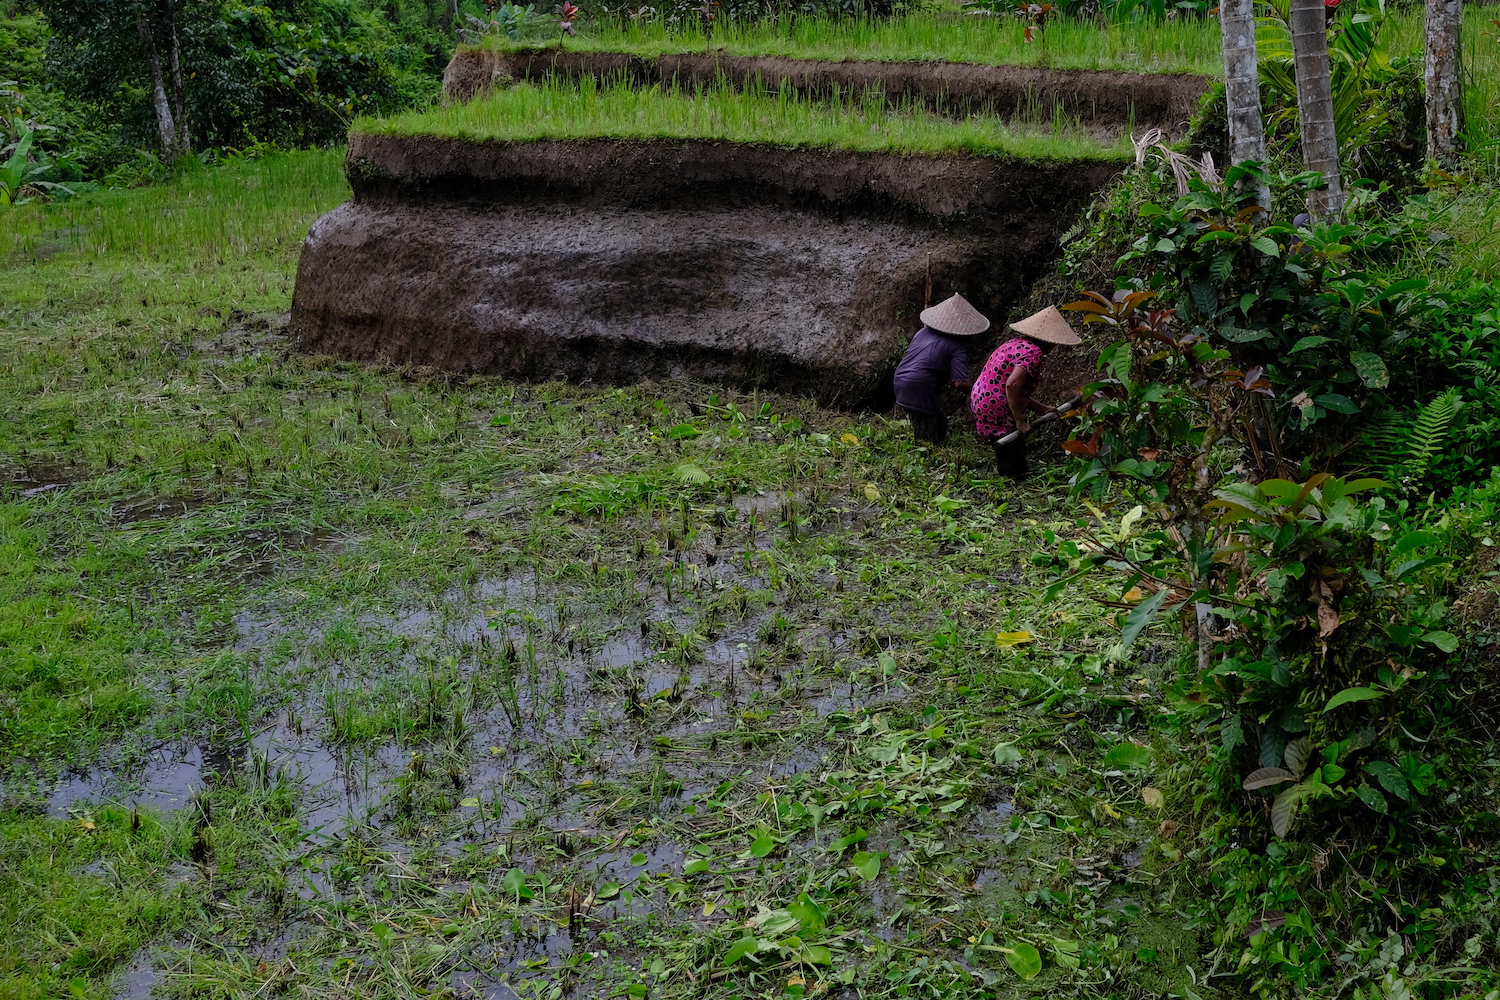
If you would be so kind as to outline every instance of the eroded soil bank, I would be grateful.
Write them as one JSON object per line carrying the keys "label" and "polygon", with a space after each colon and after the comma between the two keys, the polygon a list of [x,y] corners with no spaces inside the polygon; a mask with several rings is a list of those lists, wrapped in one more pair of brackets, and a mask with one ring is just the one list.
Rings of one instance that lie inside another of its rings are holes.
{"label": "eroded soil bank", "polygon": [[1055,112],[1095,128],[1163,128],[1173,135],[1183,133],[1210,81],[1195,74],[1152,74],[1111,71],[1058,70],[1026,66],[990,66],[943,62],[827,61],[764,56],[677,54],[646,57],[617,52],[569,51],[543,47],[506,52],[460,47],[444,73],[444,97],[451,101],[467,101],[507,81],[592,77],[600,81],[627,80],[638,86],[673,85],[689,89],[727,84],[739,87],[758,84],[774,91],[785,82],[803,96],[820,98],[880,91],[893,106],[922,106],[959,117],[986,114],[1027,121],[1052,122]]}
{"label": "eroded soil bank", "polygon": [[917,324],[930,269],[934,299],[959,290],[999,322],[1056,253],[1059,236],[1088,197],[1120,169],[1111,162],[1050,163],[971,156],[919,156],[697,141],[547,141],[508,143],[354,135],[347,156],[355,198],[315,224],[300,259],[291,328],[303,350],[522,378],[623,383],[685,375],[718,383],[776,387],[844,406],[883,405],[892,368]]}

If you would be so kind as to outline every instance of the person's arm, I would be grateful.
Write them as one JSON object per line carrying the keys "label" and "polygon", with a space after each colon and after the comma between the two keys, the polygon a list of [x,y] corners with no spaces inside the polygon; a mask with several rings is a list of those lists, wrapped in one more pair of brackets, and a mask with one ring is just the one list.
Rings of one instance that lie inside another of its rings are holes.
{"label": "person's arm", "polygon": [[1054,412],[1056,408],[1051,406],[1046,405],[1039,402],[1034,399],[1028,399],[1027,404],[1031,411],[1040,414],[1045,414]]}
{"label": "person's arm", "polygon": [[955,388],[968,391],[972,386],[968,372],[968,362],[966,350],[958,347],[953,353],[950,363],[950,379]]}
{"label": "person's arm", "polygon": [[1030,374],[1025,368],[1018,366],[1013,369],[1006,382],[1007,401],[1018,430],[1024,434],[1029,432],[1030,427],[1025,415],[1028,398],[1027,389]]}

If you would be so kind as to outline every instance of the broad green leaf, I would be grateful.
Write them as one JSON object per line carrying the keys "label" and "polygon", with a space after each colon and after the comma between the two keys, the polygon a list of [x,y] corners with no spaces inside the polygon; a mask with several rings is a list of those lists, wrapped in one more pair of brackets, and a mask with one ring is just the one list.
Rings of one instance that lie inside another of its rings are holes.
{"label": "broad green leaf", "polygon": [[534,894],[527,885],[527,877],[525,872],[518,868],[514,868],[509,870],[503,879],[502,886],[506,891],[514,894],[520,898],[533,899]]}
{"label": "broad green leaf", "polygon": [[993,751],[994,762],[998,764],[1009,764],[1022,762],[1023,757],[1013,744],[998,744]]}
{"label": "broad green leaf", "polygon": [[1387,792],[1404,801],[1409,800],[1409,787],[1405,775],[1394,765],[1384,761],[1372,761],[1364,764],[1363,769],[1366,773],[1375,777],[1379,783]]}
{"label": "broad green leaf", "polygon": [[1012,648],[1019,645],[1027,644],[1033,641],[1031,633],[1027,631],[1003,632],[996,632],[996,645],[1000,648]]}
{"label": "broad green leaf", "polygon": [[597,900],[605,900],[613,898],[619,895],[621,888],[619,884],[613,882],[609,882],[599,887],[596,893]]}
{"label": "broad green leaf", "polygon": [[754,840],[749,850],[752,857],[759,858],[764,858],[776,848],[776,841],[767,835]]}
{"label": "broad green leaf", "polygon": [[681,423],[671,428],[667,433],[668,438],[675,440],[679,440],[695,438],[705,433],[699,428],[690,423]]}
{"label": "broad green leaf", "polygon": [[867,839],[868,835],[865,829],[858,827],[855,831],[830,843],[828,850],[834,853],[840,852],[848,847]]}
{"label": "broad green leaf", "polygon": [[800,920],[786,909],[776,909],[766,912],[762,918],[756,918],[762,933],[772,938],[781,938],[798,930],[800,926]]}
{"label": "broad green leaf", "polygon": [[825,965],[831,964],[831,951],[827,946],[814,945],[806,948],[799,954],[799,960],[806,964]]}
{"label": "broad green leaf", "polygon": [[1150,748],[1142,744],[1131,742],[1124,742],[1105,753],[1104,763],[1107,768],[1122,770],[1149,770],[1152,762]]}
{"label": "broad green leaf", "polygon": [[1244,779],[1242,786],[1245,790],[1253,790],[1278,784],[1294,781],[1295,777],[1290,771],[1277,767],[1263,767],[1254,771]]}
{"label": "broad green leaf", "polygon": [[461,801],[460,806],[466,808],[477,808],[480,804],[480,800],[476,797],[468,797]]}
{"label": "broad green leaf", "polygon": [[684,867],[684,875],[690,875],[709,872],[710,868],[710,861],[704,857],[688,861]]}
{"label": "broad green leaf", "polygon": [[1347,773],[1343,767],[1333,763],[1325,763],[1321,769],[1321,776],[1324,783],[1329,784],[1334,784],[1341,780]]}
{"label": "broad green leaf", "polygon": [[852,858],[852,864],[860,878],[866,881],[874,881],[880,873],[881,863],[879,855],[863,851],[859,851]]}
{"label": "broad green leaf", "polygon": [[884,677],[891,677],[897,672],[898,666],[897,662],[893,656],[888,652],[882,651],[878,656],[878,661]]}
{"label": "broad green leaf", "polygon": [[1035,978],[1042,971],[1042,958],[1039,951],[1032,945],[1025,943],[1016,943],[1011,945],[1005,956],[1007,963],[1014,972],[1023,979],[1028,980]]}
{"label": "broad green leaf", "polygon": [[1456,651],[1459,645],[1459,638],[1450,632],[1442,631],[1427,632],[1421,637],[1421,641],[1430,643],[1446,653],[1452,653]]}
{"label": "broad green leaf", "polygon": [[1164,238],[1160,238],[1155,245],[1153,249],[1157,252],[1162,253],[1172,253],[1176,248],[1175,244],[1171,240]]}
{"label": "broad green leaf", "polygon": [[1289,351],[1289,353],[1295,353],[1330,342],[1333,339],[1325,336],[1314,335],[1300,338]]}
{"label": "broad green leaf", "polygon": [[1127,648],[1133,643],[1143,629],[1157,616],[1170,594],[1169,589],[1163,588],[1129,612],[1126,616],[1122,631],[1121,645]]}
{"label": "broad green leaf", "polygon": [[1342,414],[1351,415],[1359,412],[1358,406],[1345,395],[1335,393],[1321,394],[1314,398],[1314,402],[1325,409]]}
{"label": "broad green leaf", "polygon": [[828,910],[814,902],[806,892],[799,894],[797,901],[790,905],[786,910],[800,921],[803,930],[810,933],[822,929],[826,924]]}
{"label": "broad green leaf", "polygon": [[1376,354],[1369,352],[1353,352],[1350,359],[1356,374],[1364,385],[1371,388],[1385,388],[1389,383],[1389,373],[1383,360]]}
{"label": "broad green leaf", "polygon": [[1362,784],[1355,790],[1358,797],[1370,808],[1382,814],[1388,813],[1388,803],[1384,796],[1376,789],[1367,784]]}
{"label": "broad green leaf", "polygon": [[1272,830],[1278,838],[1285,838],[1293,823],[1297,807],[1307,791],[1304,785],[1294,785],[1280,793],[1273,801],[1271,812]]}
{"label": "broad green leaf", "polygon": [[1352,687],[1341,691],[1330,698],[1323,711],[1327,712],[1346,704],[1358,701],[1371,700],[1381,697],[1384,692],[1368,687]]}
{"label": "broad green leaf", "polygon": [[646,865],[648,860],[647,856],[643,853],[635,853],[630,860],[630,864],[637,867]]}
{"label": "broad green leaf", "polygon": [[735,942],[730,948],[725,957],[725,964],[732,964],[756,951],[759,945],[758,939],[754,937],[744,937]]}
{"label": "broad green leaf", "polygon": [[1280,249],[1277,244],[1273,240],[1266,236],[1261,236],[1251,240],[1251,245],[1267,256],[1272,257],[1279,257],[1280,253]]}

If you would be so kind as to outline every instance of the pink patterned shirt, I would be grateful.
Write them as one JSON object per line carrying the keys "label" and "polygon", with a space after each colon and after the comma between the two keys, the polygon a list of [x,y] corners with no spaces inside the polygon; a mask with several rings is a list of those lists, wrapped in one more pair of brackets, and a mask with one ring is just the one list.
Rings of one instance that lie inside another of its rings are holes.
{"label": "pink patterned shirt", "polygon": [[1042,348],[1027,339],[1018,338],[1003,343],[994,350],[972,387],[971,406],[976,418],[976,433],[983,438],[1000,437],[1017,429],[1009,404],[1006,387],[1009,377],[1017,367],[1024,369],[1034,378],[1039,370],[1043,359]]}

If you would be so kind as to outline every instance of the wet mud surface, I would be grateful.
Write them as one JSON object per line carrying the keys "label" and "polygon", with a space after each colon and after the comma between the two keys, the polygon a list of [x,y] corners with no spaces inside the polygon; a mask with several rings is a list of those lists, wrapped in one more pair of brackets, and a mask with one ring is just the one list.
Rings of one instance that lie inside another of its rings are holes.
{"label": "wet mud surface", "polygon": [[505,52],[460,47],[444,73],[444,98],[464,102],[514,80],[575,79],[591,77],[601,82],[623,80],[638,86],[674,85],[686,89],[727,84],[738,87],[760,86],[774,92],[785,84],[804,97],[818,98],[878,91],[895,107],[923,106],[951,116],[994,115],[1014,121],[1046,122],[1056,114],[1118,134],[1128,129],[1164,128],[1171,136],[1183,134],[1211,80],[1193,74],[1150,74],[935,62],[830,61],[716,54],[673,54],[650,58],[612,52],[570,52],[548,47]]}
{"label": "wet mud surface", "polygon": [[902,156],[705,142],[551,141],[502,144],[355,135],[347,162],[356,197],[315,224],[300,261],[290,329],[302,351],[522,378],[623,383],[682,376],[746,387],[774,386],[844,407],[888,406],[889,376],[918,320],[930,271],[935,298],[960,291],[991,316],[1004,316],[1053,256],[1073,213],[1119,169],[1111,162],[1048,164],[977,157]]}

